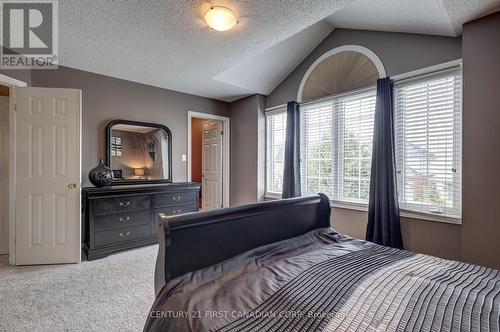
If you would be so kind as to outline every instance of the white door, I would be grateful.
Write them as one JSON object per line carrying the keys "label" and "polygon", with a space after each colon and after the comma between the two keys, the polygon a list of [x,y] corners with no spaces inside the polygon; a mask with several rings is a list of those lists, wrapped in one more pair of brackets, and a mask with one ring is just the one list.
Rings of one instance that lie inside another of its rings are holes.
{"label": "white door", "polygon": [[202,208],[206,210],[214,209],[222,207],[222,194],[223,190],[222,175],[222,162],[223,158],[222,153],[222,121],[207,122],[209,121],[203,123],[203,133],[202,137],[203,141],[202,158],[202,175],[203,179],[202,186]]}
{"label": "white door", "polygon": [[9,227],[8,212],[9,184],[8,182],[9,168],[9,97],[0,96],[0,254],[8,254],[9,250]]}
{"label": "white door", "polygon": [[13,94],[15,106],[14,117],[14,132],[9,136],[15,140],[15,200],[15,265],[69,263],[80,262],[81,252],[80,225],[80,172],[81,91],[72,89],[30,88],[15,88]]}

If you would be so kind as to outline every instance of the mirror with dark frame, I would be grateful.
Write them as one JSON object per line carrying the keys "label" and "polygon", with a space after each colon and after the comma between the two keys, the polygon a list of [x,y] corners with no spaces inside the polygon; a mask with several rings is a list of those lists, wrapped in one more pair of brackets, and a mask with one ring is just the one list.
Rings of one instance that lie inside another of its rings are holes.
{"label": "mirror with dark frame", "polygon": [[113,185],[124,184],[161,183],[172,182],[172,136],[170,130],[165,125],[124,120],[113,120],[106,126],[105,135],[105,146],[106,164],[113,172]]}

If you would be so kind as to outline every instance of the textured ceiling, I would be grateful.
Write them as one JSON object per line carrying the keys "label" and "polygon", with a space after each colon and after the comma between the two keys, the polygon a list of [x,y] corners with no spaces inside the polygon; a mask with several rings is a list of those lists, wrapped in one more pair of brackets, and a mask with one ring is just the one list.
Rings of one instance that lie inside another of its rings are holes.
{"label": "textured ceiling", "polygon": [[336,12],[325,20],[338,28],[345,28],[415,33],[449,36],[460,36],[462,32],[462,25],[467,22],[483,15],[500,6],[500,0],[359,0],[354,4]]}
{"label": "textured ceiling", "polygon": [[[299,63],[316,44],[325,36],[323,28],[318,29],[319,33],[281,48],[277,45],[347,5],[355,0],[243,0],[237,1],[221,0],[209,2],[190,0],[127,0],[104,1],[84,0],[65,0],[59,2],[59,32],[60,64],[71,67],[198,95],[225,100],[233,100],[249,94],[262,93],[262,89],[255,89],[255,79],[248,86],[229,74],[214,78],[245,61],[255,65],[255,55],[264,54],[266,63],[261,69],[272,67],[270,75],[273,85]],[[211,31],[201,19],[212,3],[233,9],[239,18],[239,25],[226,32]],[[283,52],[290,55],[286,60],[276,61]],[[271,51],[274,45],[278,53]],[[260,83],[269,85],[268,81]]]}
{"label": "textured ceiling", "polygon": [[295,68],[324,38],[330,34],[333,29],[331,25],[323,21],[320,21],[277,44],[259,53],[242,60],[239,64],[214,77],[216,80],[244,88],[251,89],[257,93],[266,95],[272,92],[281,81],[287,77]]}
{"label": "textured ceiling", "polygon": [[[213,0],[207,1],[181,0],[59,0],[59,59],[61,65],[197,95],[230,101],[255,93],[267,94],[273,90],[310,52],[335,27],[423,33],[455,36],[460,34],[462,23],[483,14],[498,4],[500,0]],[[221,5],[232,9],[239,18],[239,23],[232,30],[220,33],[210,30],[201,19],[211,5]]]}

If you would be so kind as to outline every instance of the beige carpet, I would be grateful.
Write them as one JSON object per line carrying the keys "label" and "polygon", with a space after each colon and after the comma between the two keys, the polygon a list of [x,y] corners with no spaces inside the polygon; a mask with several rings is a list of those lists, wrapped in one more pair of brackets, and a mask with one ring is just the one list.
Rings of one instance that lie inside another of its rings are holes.
{"label": "beige carpet", "polygon": [[16,267],[8,265],[8,256],[0,256],[0,331],[142,331],[148,312],[154,302],[154,266],[158,248],[154,245],[117,254],[101,259],[79,264]]}

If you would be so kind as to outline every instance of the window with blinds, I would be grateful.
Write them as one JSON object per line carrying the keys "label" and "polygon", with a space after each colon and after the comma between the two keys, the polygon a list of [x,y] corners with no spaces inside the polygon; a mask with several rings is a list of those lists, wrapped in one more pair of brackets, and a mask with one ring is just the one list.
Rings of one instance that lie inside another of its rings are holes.
{"label": "window with blinds", "polygon": [[327,102],[312,103],[301,106],[300,111],[301,172],[301,193],[306,195],[311,194],[323,193],[333,199],[335,175],[336,167],[334,159],[334,124],[333,120],[334,116],[334,101],[325,101]]}
{"label": "window with blinds", "polygon": [[458,218],[461,216],[461,175],[462,99],[462,87],[461,72],[458,68],[427,77],[400,82],[395,85],[395,136],[398,185],[400,208],[413,211],[437,214]]}
{"label": "window with blinds", "polygon": [[[364,203],[368,202],[374,117],[376,90],[372,88],[363,91],[341,95],[321,101],[302,104],[300,111],[301,175],[303,195],[314,194],[321,192],[327,194],[332,200],[345,202]],[[286,109],[281,109],[266,113],[266,193],[271,196],[281,194],[283,182],[285,134],[286,128]]]}
{"label": "window with blinds", "polygon": [[303,194],[315,194],[319,192],[327,194],[332,200],[345,202],[364,203],[368,201],[371,164],[371,157],[375,103],[375,89],[368,89],[360,92],[356,92],[333,97],[326,100],[308,103],[301,105],[300,117],[301,139],[301,170],[302,190]]}
{"label": "window with blinds", "polygon": [[[461,218],[462,91],[462,81],[460,67],[433,74],[395,82],[395,141],[398,190],[401,210],[442,215],[453,218]],[[374,116],[377,91],[373,88],[302,104],[300,112],[301,176],[303,195],[325,192],[333,201],[367,204],[369,195]],[[267,193],[281,195],[283,181],[285,133],[286,129],[286,109],[266,113],[266,140],[267,156],[266,169]]]}
{"label": "window with blinds", "polygon": [[286,109],[282,109],[266,113],[266,194],[281,196],[283,183],[284,163],[285,135],[286,136]]}
{"label": "window with blinds", "polygon": [[369,193],[371,169],[371,160],[376,94],[375,90],[368,93],[344,98],[340,98],[338,105],[339,125],[338,131],[341,136],[339,144],[340,159],[341,167],[339,168],[341,181],[339,188],[343,190],[339,191],[338,200],[342,201],[367,202],[369,197]]}

